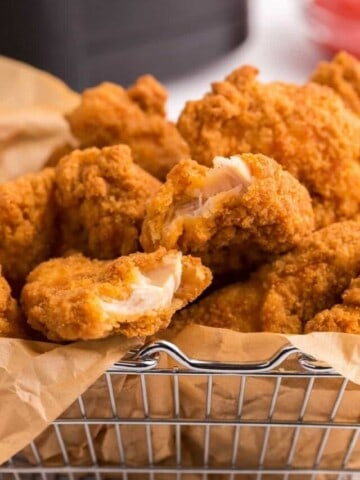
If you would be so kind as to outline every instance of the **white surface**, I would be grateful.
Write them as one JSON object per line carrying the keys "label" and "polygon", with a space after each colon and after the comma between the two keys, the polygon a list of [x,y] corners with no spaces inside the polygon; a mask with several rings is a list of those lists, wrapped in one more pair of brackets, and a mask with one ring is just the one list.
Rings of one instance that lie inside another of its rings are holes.
{"label": "white surface", "polygon": [[205,92],[209,90],[209,84],[213,81],[220,80],[238,66],[245,64],[251,64],[257,66],[261,72],[261,80],[266,81],[279,80],[302,83],[308,76],[316,64],[324,55],[307,39],[304,17],[304,8],[307,0],[248,0],[250,13],[250,33],[246,42],[220,60],[188,76],[167,84],[169,92],[168,113],[170,119],[176,120],[186,100],[201,98]]}

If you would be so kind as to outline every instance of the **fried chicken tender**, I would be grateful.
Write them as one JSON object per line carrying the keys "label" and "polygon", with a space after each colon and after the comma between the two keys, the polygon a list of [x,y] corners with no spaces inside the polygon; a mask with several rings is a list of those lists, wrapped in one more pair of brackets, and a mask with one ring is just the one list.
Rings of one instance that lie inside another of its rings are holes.
{"label": "fried chicken tender", "polygon": [[0,337],[21,338],[26,338],[26,330],[23,321],[20,309],[15,299],[11,295],[11,291],[9,285],[4,277],[0,276]]}
{"label": "fried chicken tender", "polygon": [[145,213],[145,201],[157,192],[161,184],[158,180],[133,163],[129,146],[119,145],[101,149],[91,148],[82,151],[76,150],[61,160],[55,171],[56,193],[56,199],[60,209],[60,219],[62,235],[60,253],[73,249],[81,252],[88,256],[103,259],[110,259],[137,251],[140,232],[142,223]]}
{"label": "fried chicken tender", "polygon": [[181,330],[187,324],[198,324],[218,328],[225,328],[236,331],[245,332],[257,332],[261,331],[261,323],[259,313],[261,307],[262,295],[261,285],[255,280],[251,281],[232,284],[215,291],[206,297],[175,314],[169,328],[172,332]]}
{"label": "fried chicken tender", "polygon": [[246,152],[259,153],[272,157],[299,180],[308,190],[312,198],[318,228],[337,221],[354,218],[360,209],[360,122],[344,105],[340,98],[328,88],[312,83],[302,86],[280,83],[261,84],[256,79],[258,72],[255,68],[247,66],[232,72],[224,81],[212,84],[212,93],[207,93],[202,100],[187,102],[178,122],[178,129],[190,146],[192,158],[209,167],[215,155],[229,156]]}
{"label": "fried chicken tender", "polygon": [[310,78],[310,81],[330,87],[333,90],[341,97],[346,106],[360,117],[360,63],[357,59],[346,52],[342,51],[336,55],[331,62],[321,62],[317,67]]}
{"label": "fried chicken tender", "polygon": [[199,323],[211,326],[229,328],[240,331],[266,331],[284,333],[302,333],[304,325],[318,313],[333,306],[347,287],[352,279],[360,274],[360,222],[348,221],[331,225],[310,235],[300,247],[280,257],[272,263],[265,265],[255,272],[247,282],[237,283],[214,292],[194,305],[185,309],[174,317],[175,322]]}
{"label": "fried chicken tender", "polygon": [[161,245],[168,249],[177,248],[183,252],[199,256],[215,273],[223,273],[232,269],[255,265],[266,260],[270,254],[278,254],[289,250],[302,242],[304,236],[310,233],[314,228],[314,218],[310,197],[307,191],[300,183],[273,160],[262,155],[246,154],[229,158],[215,157],[213,168],[205,167],[191,160],[181,161],[168,175],[166,182],[148,204],[140,241],[145,251],[152,251]]}
{"label": "fried chicken tender", "polygon": [[52,253],[56,236],[56,210],[54,194],[54,170],[49,168],[37,173],[27,174],[15,180],[0,185],[0,263],[2,267],[2,273],[14,289],[18,290],[24,282],[28,273],[41,262],[49,258]]}
{"label": "fried chicken tender", "polygon": [[91,260],[80,255],[75,255],[64,258],[53,259],[38,266],[30,275],[22,293],[22,303],[30,325],[44,334],[48,339],[56,341],[97,339],[120,333],[129,337],[151,335],[161,328],[166,327],[175,311],[183,307],[197,297],[211,283],[211,273],[197,258],[182,256],[181,252],[169,251],[161,248],[152,254],[137,253],[111,261]]}
{"label": "fried chicken tender", "polygon": [[167,121],[165,115],[165,106],[167,95],[166,89],[149,74],[139,78],[133,86],[126,90],[120,86],[110,83],[104,83],[83,93],[81,103],[67,118],[73,134],[81,141],[80,147],[96,146],[100,147],[122,143],[129,145],[136,163],[156,177],[163,180],[168,172],[180,159],[188,157],[189,153],[188,146],[178,131],[175,125]]}
{"label": "fried chicken tender", "polygon": [[352,281],[348,289],[342,295],[343,302],[329,309],[323,311],[318,314],[305,325],[305,333],[308,333],[316,331],[337,332],[341,332],[355,334],[360,334],[360,276]]}

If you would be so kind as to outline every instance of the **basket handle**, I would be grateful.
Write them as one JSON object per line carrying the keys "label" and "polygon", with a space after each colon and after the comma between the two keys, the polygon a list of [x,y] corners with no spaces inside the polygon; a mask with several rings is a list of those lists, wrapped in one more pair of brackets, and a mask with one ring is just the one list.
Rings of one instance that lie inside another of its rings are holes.
{"label": "basket handle", "polygon": [[164,340],[159,340],[146,345],[141,348],[134,351],[130,351],[128,356],[123,360],[116,363],[111,370],[129,372],[144,372],[154,370],[158,365],[159,353],[165,353],[181,365],[193,372],[206,373],[218,373],[247,374],[264,373],[273,370],[279,366],[291,355],[298,354],[298,361],[303,369],[315,373],[326,373],[331,374],[335,373],[331,366],[325,365],[291,345],[287,344],[281,348],[269,359],[257,362],[232,363],[230,362],[218,362],[194,359],[189,357],[179,348],[171,342]]}

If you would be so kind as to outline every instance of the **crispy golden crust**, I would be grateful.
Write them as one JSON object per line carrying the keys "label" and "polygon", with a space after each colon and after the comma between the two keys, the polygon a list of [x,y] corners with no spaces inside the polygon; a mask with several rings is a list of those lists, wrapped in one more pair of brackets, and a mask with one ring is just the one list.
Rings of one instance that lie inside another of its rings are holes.
{"label": "crispy golden crust", "polygon": [[[179,249],[184,253],[200,256],[205,264],[212,268],[214,272],[221,273],[235,269],[248,268],[267,260],[271,254],[284,253],[302,242],[304,236],[310,233],[314,227],[314,218],[310,197],[307,191],[300,183],[273,160],[262,155],[244,154],[241,159],[251,173],[251,182],[245,191],[233,189],[219,194],[211,198],[217,200],[208,208],[204,208],[194,216],[190,216],[187,205],[194,205],[195,210],[203,200],[201,192],[210,173],[215,173],[219,168],[210,169],[191,160],[184,160],[174,167],[168,175],[166,182],[148,204],[140,241],[145,251],[152,251],[161,245],[168,249],[175,248]],[[236,185],[241,186],[240,180]]]}
{"label": "crispy golden crust", "polygon": [[271,265],[263,267],[254,277],[263,284],[264,294],[261,312],[262,330],[286,333],[302,333],[303,325],[319,312],[334,305],[342,293],[348,286],[352,278],[360,274],[360,222],[349,221],[331,225],[313,234],[302,246],[280,258]]}
{"label": "crispy golden crust", "polygon": [[133,291],[137,271],[146,272],[163,265],[169,257],[179,254],[160,249],[151,254],[136,253],[113,261],[90,260],[80,255],[74,255],[66,258],[54,259],[40,265],[30,275],[22,293],[22,302],[29,323],[33,328],[42,332],[47,338],[57,341],[101,338],[120,333],[130,337],[135,336],[152,335],[158,330],[167,326],[174,312],[196,298],[211,282],[211,273],[207,268],[202,266],[200,260],[189,257],[181,257],[182,268],[181,281],[169,304],[142,310],[135,314],[131,312],[127,314],[106,311],[102,302],[128,301]]}
{"label": "crispy golden crust", "polygon": [[360,116],[360,63],[356,58],[345,52],[340,52],[335,56],[331,62],[321,62],[317,67],[310,78],[310,81],[330,87],[333,90],[341,97],[346,106],[356,114]]}
{"label": "crispy golden crust", "polygon": [[26,329],[22,317],[20,309],[15,299],[12,298],[10,288],[8,284],[4,278],[0,276],[0,337],[21,338],[27,338]]}
{"label": "crispy golden crust", "polygon": [[142,222],[145,214],[145,202],[160,188],[160,182],[142,169],[132,161],[130,150],[127,146],[120,145],[101,149],[91,148],[82,151],[76,150],[61,160],[55,171],[56,183],[56,199],[60,209],[62,236],[60,248],[60,253],[73,249],[80,251],[86,255],[97,258],[108,259],[138,251],[138,241]]}
{"label": "crispy golden crust", "polygon": [[176,126],[166,120],[165,115],[165,105],[168,93],[150,74],[139,78],[135,84],[127,90],[117,85],[109,83],[104,83],[83,93],[81,104],[67,117],[73,134],[81,141],[81,147],[96,146],[100,147],[122,143],[130,145],[135,162],[150,173],[160,179],[164,179],[168,171],[181,159],[187,157],[189,153],[188,146],[179,133]]}
{"label": "crispy golden crust", "polygon": [[[351,280],[360,273],[360,222],[349,221],[332,225],[316,232],[305,241],[304,245],[261,268],[246,282],[234,284],[218,290],[191,306],[176,314],[171,325],[173,329],[178,329],[187,323],[196,323],[216,327],[222,327],[244,332],[253,331],[266,331],[284,333],[302,333],[306,321],[308,331],[314,324],[314,320],[308,322],[317,314],[334,305]],[[330,315],[322,313],[315,317],[317,328]],[[344,319],[341,326],[339,321],[339,329],[349,328],[344,326]],[[355,305],[355,301],[352,296],[350,304]],[[344,298],[350,303],[347,292]],[[357,323],[352,319],[352,325]]]}
{"label": "crispy golden crust", "polygon": [[38,173],[25,175],[11,182],[0,184],[0,262],[3,274],[15,289],[19,289],[24,282],[28,273],[39,263],[49,258],[52,253],[56,236],[55,220],[56,210],[54,196],[54,169],[46,169]]}
{"label": "crispy golden crust", "polygon": [[318,314],[305,325],[305,333],[317,331],[336,332],[340,332],[356,334],[360,334],[360,277],[352,281],[348,289],[342,295],[343,302],[329,309],[323,311]]}
{"label": "crispy golden crust", "polygon": [[213,83],[212,90],[202,100],[188,102],[179,119],[178,128],[190,147],[192,158],[205,165],[210,165],[215,155],[229,156],[245,152],[261,153],[272,157],[306,186],[312,198],[318,227],[337,221],[354,217],[360,209],[360,165],[358,161],[360,156],[359,121],[344,105],[340,98],[328,88],[312,83],[302,86],[279,83],[263,84],[256,81],[257,71],[254,67],[243,67],[233,72],[223,82]]}
{"label": "crispy golden crust", "polygon": [[219,289],[192,305],[175,314],[169,328],[173,331],[177,331],[183,328],[187,324],[198,324],[212,327],[229,329],[242,332],[256,332],[261,330],[261,324],[259,315],[262,297],[262,291],[260,285],[253,281],[238,283]]}

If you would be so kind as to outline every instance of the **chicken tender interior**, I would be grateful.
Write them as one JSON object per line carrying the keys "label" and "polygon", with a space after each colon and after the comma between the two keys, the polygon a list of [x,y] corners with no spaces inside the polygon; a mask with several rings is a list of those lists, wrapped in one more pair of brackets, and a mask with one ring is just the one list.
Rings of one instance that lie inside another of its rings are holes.
{"label": "chicken tender interior", "polygon": [[250,172],[246,163],[242,160],[240,156],[234,156],[227,158],[218,156],[213,159],[213,168],[208,171],[202,187],[194,190],[194,200],[189,202],[184,203],[175,208],[174,214],[172,220],[182,217],[199,217],[204,216],[215,208],[216,202],[221,199],[223,195],[232,192],[238,194],[245,193],[252,180]]}
{"label": "chicken tender interior", "polygon": [[163,259],[162,264],[151,270],[141,271],[138,267],[134,271],[134,281],[131,286],[132,292],[128,299],[122,301],[106,298],[100,298],[100,305],[104,312],[110,315],[123,315],[134,316],[155,310],[168,307],[172,302],[174,295],[181,283],[182,269],[182,255],[179,251],[178,253],[166,255]]}

